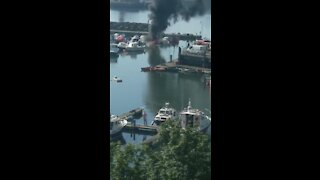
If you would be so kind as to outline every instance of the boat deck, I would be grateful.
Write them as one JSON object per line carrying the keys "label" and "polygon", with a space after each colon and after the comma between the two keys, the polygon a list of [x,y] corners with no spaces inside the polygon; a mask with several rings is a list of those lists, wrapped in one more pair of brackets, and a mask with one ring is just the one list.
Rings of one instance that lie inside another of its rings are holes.
{"label": "boat deck", "polygon": [[128,123],[123,129],[123,132],[134,133],[145,135],[154,135],[158,133],[159,129],[158,127],[154,126],[144,125],[132,123]]}

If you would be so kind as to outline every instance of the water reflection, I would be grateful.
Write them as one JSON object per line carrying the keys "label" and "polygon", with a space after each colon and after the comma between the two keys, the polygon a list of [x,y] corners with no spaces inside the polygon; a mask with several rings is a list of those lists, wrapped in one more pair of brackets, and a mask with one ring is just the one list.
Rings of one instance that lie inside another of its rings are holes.
{"label": "water reflection", "polygon": [[[158,110],[164,105],[165,102],[169,102],[178,111],[182,110],[187,105],[189,97],[191,99],[193,107],[197,108],[207,113],[204,108],[211,109],[211,99],[209,95],[209,89],[204,83],[202,75],[198,74],[184,74],[164,72],[141,72],[141,67],[160,64],[168,61],[171,54],[173,55],[173,59],[176,59],[178,55],[177,47],[158,47],[153,50],[153,54],[149,55],[150,49],[144,54],[137,54],[136,60],[128,55],[119,55],[117,63],[110,63],[110,76],[113,77],[115,75],[124,80],[123,83],[110,83],[110,111],[118,115],[136,108],[141,107],[145,109],[147,113],[147,121],[149,126]],[[122,136],[126,143],[140,143],[145,139],[152,137],[150,136],[140,135],[136,134],[135,136],[129,132],[123,132]],[[143,120],[137,120],[137,124],[144,124]]]}
{"label": "water reflection", "polygon": [[110,63],[117,63],[118,59],[118,57],[110,57]]}
{"label": "water reflection", "polygon": [[111,141],[114,142],[121,142],[119,143],[123,145],[126,144],[126,142],[122,134],[123,133],[119,133],[119,135],[111,137]]}
{"label": "water reflection", "polygon": [[163,106],[165,102],[170,102],[171,105],[179,111],[186,107],[188,101],[190,97],[192,102],[193,107],[197,108],[204,111],[204,108],[211,109],[211,100],[208,94],[208,89],[202,81],[201,83],[202,75],[198,74],[186,74],[172,73],[154,72],[150,72],[147,76],[148,82],[143,94],[144,94],[143,98],[148,109],[155,113]]}
{"label": "water reflection", "polygon": [[137,59],[137,57],[139,54],[143,54],[146,52],[143,51],[139,51],[141,52],[123,52],[119,55],[124,56],[130,56],[131,59]]}

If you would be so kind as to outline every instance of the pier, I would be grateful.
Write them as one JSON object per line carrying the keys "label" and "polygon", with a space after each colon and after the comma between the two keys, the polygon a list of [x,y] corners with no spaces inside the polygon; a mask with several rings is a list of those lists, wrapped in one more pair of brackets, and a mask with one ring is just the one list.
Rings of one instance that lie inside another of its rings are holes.
{"label": "pier", "polygon": [[[156,70],[152,70],[151,73],[152,71],[163,72],[171,72],[178,73],[176,72],[184,73],[194,73],[207,74],[211,74],[211,68],[202,67],[194,66],[179,64],[178,60],[174,60],[171,62],[169,62],[155,66],[156,67],[159,69],[165,69],[160,71]],[[180,72],[179,69],[187,69],[190,71],[182,71]],[[148,70],[144,70],[144,68],[140,69],[145,72]]]}
{"label": "pier", "polygon": [[136,124],[135,119],[137,119],[141,118],[143,113],[143,109],[141,108],[137,108],[127,112],[126,112],[118,116],[120,119],[124,119],[128,121],[128,123],[127,125],[123,127],[122,131],[124,132],[137,134],[148,135],[154,135],[158,133],[159,128],[155,126],[151,126],[146,124],[146,122],[144,125],[140,124]]}

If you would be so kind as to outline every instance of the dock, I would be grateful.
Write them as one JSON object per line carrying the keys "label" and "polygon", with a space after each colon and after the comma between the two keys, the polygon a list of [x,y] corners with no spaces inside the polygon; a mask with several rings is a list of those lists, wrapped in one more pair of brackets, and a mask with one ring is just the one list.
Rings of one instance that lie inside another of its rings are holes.
{"label": "dock", "polygon": [[[169,62],[155,66],[156,67],[159,69],[166,69],[164,70],[159,71],[155,70],[151,70],[153,71],[162,72],[179,72],[178,68],[179,69],[188,69],[190,70],[189,74],[190,72],[194,73],[209,74],[211,74],[211,68],[207,68],[203,67],[193,66],[180,64],[179,65],[178,60],[174,60],[171,62]],[[142,71],[147,72],[143,70],[143,68],[142,67]],[[183,73],[187,73],[189,72],[185,72]]]}
{"label": "dock", "polygon": [[151,126],[146,124],[142,125],[143,124],[136,124],[136,119],[138,119],[142,117],[143,113],[143,109],[141,108],[137,108],[122,114],[118,116],[118,117],[122,119],[126,119],[128,121],[127,125],[122,128],[122,132],[129,133],[132,135],[133,135],[134,140],[136,134],[143,135],[148,135],[152,136],[144,142],[143,140],[143,143],[151,144],[158,138],[159,132],[159,127],[155,126]]}

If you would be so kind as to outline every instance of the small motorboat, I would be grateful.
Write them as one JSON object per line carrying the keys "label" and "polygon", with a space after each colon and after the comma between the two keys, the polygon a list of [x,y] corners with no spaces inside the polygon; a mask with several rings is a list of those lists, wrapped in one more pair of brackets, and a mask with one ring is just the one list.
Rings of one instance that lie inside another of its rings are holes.
{"label": "small motorboat", "polygon": [[121,79],[116,76],[114,76],[112,80],[116,82],[122,82],[122,79]]}
{"label": "small motorboat", "polygon": [[166,105],[160,109],[156,115],[153,122],[152,121],[152,125],[154,125],[158,126],[162,123],[168,120],[174,120],[178,118],[178,114],[177,114],[175,109],[171,107],[168,106],[170,105],[168,102],[164,104]]}
{"label": "small motorboat", "polygon": [[114,115],[110,115],[110,136],[115,136],[119,134],[124,126],[126,126],[128,122],[124,119],[120,119],[118,116]]}

